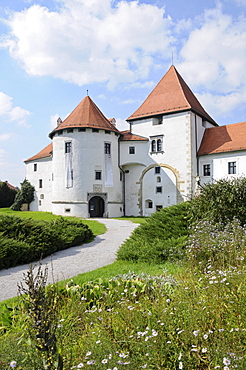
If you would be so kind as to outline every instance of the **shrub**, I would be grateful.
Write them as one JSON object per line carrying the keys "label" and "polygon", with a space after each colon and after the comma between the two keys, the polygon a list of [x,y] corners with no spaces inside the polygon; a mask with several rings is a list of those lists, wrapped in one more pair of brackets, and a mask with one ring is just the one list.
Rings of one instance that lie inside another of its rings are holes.
{"label": "shrub", "polygon": [[38,221],[31,219],[22,219],[14,216],[2,215],[0,217],[0,231],[1,235],[0,248],[0,268],[7,268],[26,263],[36,261],[57,251],[68,248],[72,246],[82,244],[88,241],[92,238],[92,231],[80,220],[76,221],[63,219],[62,217],[51,222],[43,221]]}
{"label": "shrub", "polygon": [[15,211],[19,211],[20,210],[22,205],[26,203],[29,205],[34,199],[34,194],[35,188],[25,179],[21,184],[21,190],[18,191],[15,198],[14,202],[11,207],[11,209]]}
{"label": "shrub", "polygon": [[13,204],[17,191],[9,187],[7,183],[5,182],[0,182],[0,208],[10,207]]}
{"label": "shrub", "polygon": [[246,177],[239,177],[241,178],[223,179],[216,181],[213,184],[209,183],[203,186],[199,195],[191,201],[192,206],[191,210],[194,220],[207,218],[212,220],[214,222],[220,222],[226,224],[228,221],[232,221],[234,217],[238,218],[243,226],[246,222]]}
{"label": "shrub", "polygon": [[136,229],[134,231],[129,239],[125,241],[118,251],[117,256],[118,259],[136,261],[160,263],[167,260],[172,260],[183,259],[185,255],[185,246],[188,234],[188,229],[190,222],[190,218],[189,214],[190,206],[190,202],[185,202],[180,204],[161,209],[161,210],[155,213]]}

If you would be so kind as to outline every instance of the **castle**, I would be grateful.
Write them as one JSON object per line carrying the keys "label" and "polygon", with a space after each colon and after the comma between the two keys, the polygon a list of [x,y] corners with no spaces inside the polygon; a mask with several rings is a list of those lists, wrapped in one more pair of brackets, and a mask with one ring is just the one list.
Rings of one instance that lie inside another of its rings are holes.
{"label": "castle", "polygon": [[128,118],[129,130],[121,132],[116,128],[114,119],[107,119],[89,96],[85,97],[67,118],[62,122],[59,118],[57,126],[49,135],[53,142],[37,154],[25,161],[26,165],[26,177],[35,188],[35,199],[30,206],[31,211],[49,211],[55,214],[85,217],[149,216],[158,209],[190,199],[195,195],[198,183],[202,184],[226,177],[233,177],[246,174],[246,122],[223,126],[219,126],[205,110],[178,72],[172,65],[168,71],[139,108]]}

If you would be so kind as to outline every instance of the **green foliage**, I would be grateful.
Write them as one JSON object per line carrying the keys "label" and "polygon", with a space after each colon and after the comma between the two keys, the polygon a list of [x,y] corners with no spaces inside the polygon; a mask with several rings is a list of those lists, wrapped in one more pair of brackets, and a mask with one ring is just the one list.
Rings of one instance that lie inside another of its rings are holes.
{"label": "green foliage", "polygon": [[187,239],[190,220],[189,212],[190,208],[190,202],[185,202],[180,204],[161,209],[150,217],[136,229],[133,232],[130,238],[126,241],[123,244],[117,252],[117,258],[120,260],[127,260],[160,263],[162,263],[167,260],[172,260],[183,259],[185,256],[185,246]]}
{"label": "green foliage", "polygon": [[61,217],[56,219],[52,222],[42,221],[36,221],[32,219],[22,219],[17,217],[5,215],[0,215],[0,231],[1,235],[0,242],[0,268],[7,268],[26,263],[38,260],[59,250],[65,249],[91,240],[92,236],[91,230],[80,220],[68,220]]}
{"label": "green foliage", "polygon": [[9,207],[13,204],[17,191],[9,187],[6,182],[0,182],[0,208]]}
{"label": "green foliage", "polygon": [[201,188],[201,193],[191,201],[192,205],[191,211],[195,220],[205,218],[210,219],[214,222],[220,222],[224,224],[236,217],[240,221],[242,225],[246,223],[246,177],[239,177],[241,178],[223,179],[216,181],[212,184],[208,183]]}
{"label": "green foliage", "polygon": [[34,194],[35,188],[25,179],[21,184],[21,189],[17,192],[14,203],[13,204],[11,207],[11,209],[15,211],[19,211],[20,210],[22,205],[24,204],[28,204],[29,205],[34,199]]}

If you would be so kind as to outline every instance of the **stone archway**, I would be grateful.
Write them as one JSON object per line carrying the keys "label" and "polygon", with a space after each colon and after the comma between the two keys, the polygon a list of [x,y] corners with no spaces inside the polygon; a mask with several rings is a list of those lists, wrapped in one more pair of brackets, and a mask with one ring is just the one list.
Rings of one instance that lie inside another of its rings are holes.
{"label": "stone archway", "polygon": [[180,194],[180,184],[181,184],[179,171],[167,164],[156,163],[150,165],[144,169],[140,177],[139,182],[140,187],[139,191],[139,195],[138,202],[140,211],[140,215],[143,215],[143,180],[146,173],[151,169],[157,166],[159,166],[165,168],[169,170],[174,174],[176,181],[176,203],[178,203],[182,202],[183,199],[181,195]]}

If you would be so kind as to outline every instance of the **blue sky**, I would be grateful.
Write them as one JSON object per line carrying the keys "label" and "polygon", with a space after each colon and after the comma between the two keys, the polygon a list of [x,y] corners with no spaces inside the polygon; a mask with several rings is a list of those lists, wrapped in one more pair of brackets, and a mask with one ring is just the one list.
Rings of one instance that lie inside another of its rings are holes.
{"label": "blue sky", "polygon": [[1,0],[0,9],[0,180],[19,186],[25,177],[25,166],[22,162],[41,150],[50,142],[48,135],[55,126],[58,117],[65,118],[85,96],[87,89],[93,100],[108,118],[114,117],[120,130],[128,128],[125,119],[135,111],[173,63],[209,114],[221,125],[246,121],[246,0],[141,0],[137,1],[95,0]]}

